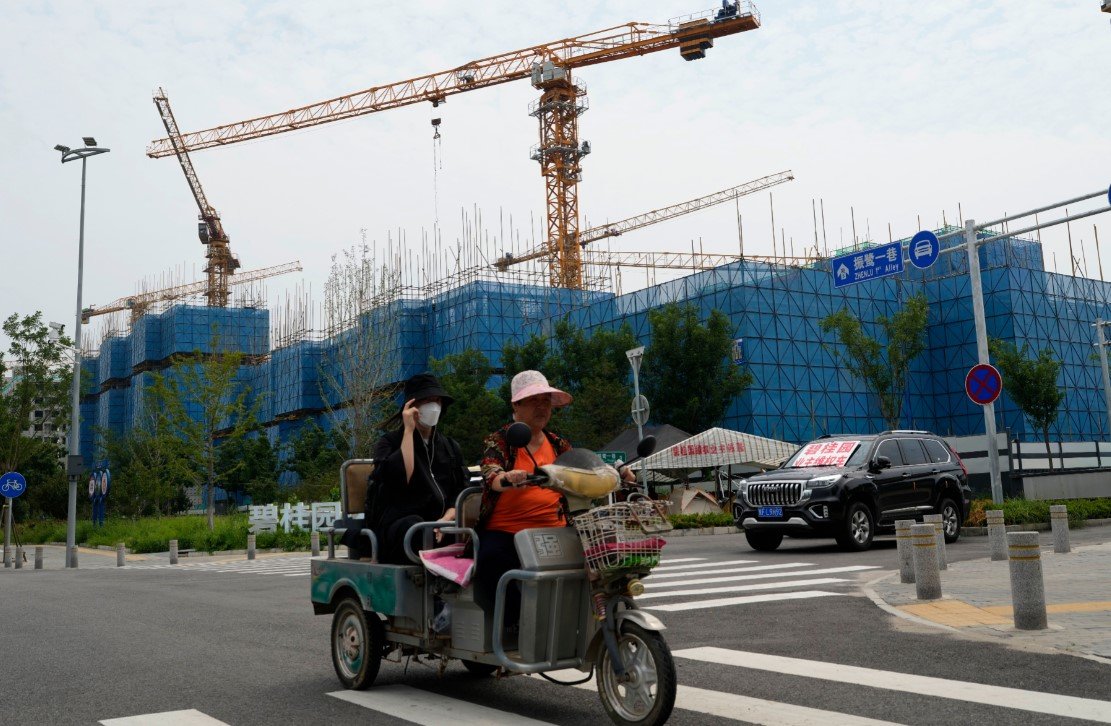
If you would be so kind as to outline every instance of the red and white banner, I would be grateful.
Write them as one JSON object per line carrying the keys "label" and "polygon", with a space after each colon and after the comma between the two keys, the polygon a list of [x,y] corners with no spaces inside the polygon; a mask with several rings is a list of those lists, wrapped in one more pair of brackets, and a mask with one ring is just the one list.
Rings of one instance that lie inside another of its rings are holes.
{"label": "red and white banner", "polygon": [[836,441],[810,443],[803,448],[798,457],[793,460],[790,466],[794,468],[829,466],[844,466],[852,454],[860,444],[860,440]]}

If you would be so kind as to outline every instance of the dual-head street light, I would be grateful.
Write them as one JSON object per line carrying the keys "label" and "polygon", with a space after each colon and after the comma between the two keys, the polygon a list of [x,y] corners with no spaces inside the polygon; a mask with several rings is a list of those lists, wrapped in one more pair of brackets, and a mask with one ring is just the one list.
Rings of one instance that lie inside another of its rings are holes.
{"label": "dual-head street light", "polygon": [[76,149],[60,144],[54,146],[54,150],[60,152],[62,164],[80,159],[82,166],[77,293],[76,318],[74,333],[74,366],[71,397],[71,416],[67,464],[67,474],[69,478],[69,490],[66,547],[66,567],[77,567],[75,554],[76,546],[75,538],[77,501],[77,479],[83,472],[83,464],[80,454],[79,426],[80,422],[80,402],[81,358],[80,354],[84,235],[86,172],[86,161],[89,157],[109,152],[107,148],[98,147],[95,138],[87,136],[82,138],[84,146]]}

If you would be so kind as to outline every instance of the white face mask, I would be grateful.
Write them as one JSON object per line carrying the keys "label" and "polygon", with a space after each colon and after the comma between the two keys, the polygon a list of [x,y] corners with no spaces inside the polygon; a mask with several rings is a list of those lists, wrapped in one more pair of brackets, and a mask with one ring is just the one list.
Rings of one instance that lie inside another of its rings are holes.
{"label": "white face mask", "polygon": [[432,427],[436,426],[442,410],[441,404],[437,402],[428,402],[418,406],[419,422],[422,426]]}

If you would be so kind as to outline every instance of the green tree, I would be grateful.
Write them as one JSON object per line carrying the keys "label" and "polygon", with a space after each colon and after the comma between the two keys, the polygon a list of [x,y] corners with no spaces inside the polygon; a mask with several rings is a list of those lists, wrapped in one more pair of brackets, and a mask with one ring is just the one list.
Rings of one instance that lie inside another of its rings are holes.
{"label": "green tree", "polygon": [[[218,448],[247,436],[257,427],[257,412],[262,399],[260,394],[249,404],[250,389],[236,381],[236,374],[244,359],[241,353],[231,352],[213,356],[204,356],[197,350],[190,360],[177,362],[166,374],[155,374],[147,405],[154,405],[161,412],[156,421],[158,435],[170,435],[181,442],[181,449],[170,465],[177,475],[204,489],[206,496],[209,529],[214,529],[215,487],[225,482],[246,463],[241,460],[224,470],[218,467]],[[221,346],[214,344],[211,349],[219,350]]]}
{"label": "green tree", "polygon": [[246,493],[257,503],[269,503],[276,500],[279,469],[278,457],[267,436],[257,425],[247,435],[232,439],[220,439],[217,451],[217,469],[229,496],[233,493]]}
{"label": "green tree", "polygon": [[908,371],[913,360],[925,350],[928,315],[928,304],[924,295],[920,294],[909,298],[904,307],[889,318],[882,316],[876,319],[887,340],[886,347],[877,340],[865,334],[861,323],[846,307],[822,319],[820,326],[823,332],[833,332],[839,341],[840,347],[826,346],[852,375],[860,379],[878,397],[881,414],[889,428],[894,429],[899,427]]}
{"label": "green tree", "polygon": [[63,336],[55,336],[43,322],[41,311],[28,316],[10,315],[2,324],[3,331],[10,341],[8,352],[0,358],[0,384],[3,390],[0,396],[0,464],[4,471],[18,470],[25,462],[39,451],[40,445],[29,433],[35,430],[59,429],[68,426],[71,408],[69,394],[72,379],[65,358],[73,342]]}
{"label": "green tree", "polygon": [[624,351],[639,345],[627,324],[617,331],[599,330],[589,336],[565,319],[555,325],[552,337],[532,335],[523,345],[506,344],[503,353],[505,380],[501,388],[501,399],[508,402],[510,396],[510,383],[513,376],[522,370],[533,369],[542,371],[552,384],[573,395],[574,403],[553,413],[552,427],[578,446],[595,449],[604,445],[624,428],[628,420],[628,412],[632,394],[629,378],[631,373]]}
{"label": "green tree", "polygon": [[1004,382],[1004,389],[1033,427],[1042,433],[1050,469],[1054,469],[1049,439],[1049,428],[1058,418],[1060,405],[1066,395],[1057,385],[1061,365],[1050,348],[1043,349],[1035,356],[1031,356],[1029,346],[1025,343],[1020,351],[1012,342],[992,338],[989,342],[989,350],[999,369]]}
{"label": "green tree", "polygon": [[454,403],[444,409],[439,426],[450,436],[459,442],[465,461],[469,464],[477,463],[482,458],[484,438],[507,420],[509,409],[508,404],[487,386],[493,370],[486,356],[478,350],[468,349],[460,353],[448,355],[441,359],[430,359],[430,368],[454,399]]}
{"label": "green tree", "polygon": [[[340,466],[347,457],[348,445],[343,433],[334,429],[326,431],[314,422],[310,421],[300,428],[298,432],[285,444],[287,455],[282,465],[283,470],[297,473],[301,483],[297,487],[300,493],[310,501],[323,501],[337,483]],[[275,490],[271,495],[271,500],[260,499],[260,501],[271,501],[279,493]],[[258,492],[261,498],[264,492]]]}
{"label": "green tree", "polygon": [[712,310],[705,323],[699,321],[697,308],[692,304],[681,305],[673,303],[648,313],[651,330],[651,343],[646,347],[641,375],[641,389],[650,402],[653,418],[692,433],[700,432],[717,424],[722,418],[732,400],[752,384],[752,374],[732,362],[733,331],[728,317],[719,310]]}
{"label": "green tree", "polygon": [[65,519],[68,508],[68,484],[62,462],[66,453],[65,449],[48,440],[30,439],[32,445],[19,467],[19,471],[23,474],[28,482],[28,488],[24,495],[14,500],[13,516],[19,521],[30,519]]}
{"label": "green tree", "polygon": [[101,431],[105,454],[109,462],[112,479],[109,503],[115,512],[126,516],[171,515],[183,508],[184,488],[192,479],[183,477],[177,463],[183,455],[184,443],[169,433],[166,425],[158,425],[159,412],[153,405],[141,414],[140,422],[121,436],[108,431]]}

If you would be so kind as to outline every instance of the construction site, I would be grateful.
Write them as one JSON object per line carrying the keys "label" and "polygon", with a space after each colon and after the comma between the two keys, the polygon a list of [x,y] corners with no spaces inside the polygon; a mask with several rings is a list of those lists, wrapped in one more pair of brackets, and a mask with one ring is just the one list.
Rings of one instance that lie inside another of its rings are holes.
{"label": "construction site", "polygon": [[[820,319],[846,307],[871,331],[915,294],[925,294],[930,308],[927,351],[911,366],[903,424],[954,437],[983,433],[983,413],[962,390],[965,373],[978,361],[968,261],[962,254],[943,254],[937,264],[863,284],[837,288],[831,273],[832,256],[879,246],[874,239],[854,237],[852,247],[831,250],[815,206],[812,241],[796,246],[781,236],[772,255],[746,254],[738,200],[793,181],[791,170],[773,173],[724,190],[599,226],[582,226],[577,189],[591,145],[579,138],[578,119],[587,108],[585,87],[571,74],[584,67],[663,51],[699,61],[720,41],[760,28],[759,14],[750,2],[726,3],[720,8],[658,25],[630,24],[472,62],[459,67],[274,114],[194,132],[181,132],[161,88],[153,98],[168,135],[151,143],[147,156],[177,158],[198,208],[205,277],[199,282],[148,283],[136,294],[85,309],[86,321],[101,321],[83,356],[86,391],[81,400],[81,452],[87,461],[101,460],[104,433],[124,434],[141,421],[145,394],[156,375],[193,356],[237,352],[243,356],[237,383],[260,407],[259,416],[273,444],[284,441],[310,421],[328,429],[344,408],[342,349],[355,337],[384,336],[391,364],[380,384],[395,384],[429,367],[429,360],[471,349],[482,352],[497,371],[505,344],[548,332],[562,318],[588,333],[629,325],[641,344],[649,343],[648,312],[670,303],[693,304],[704,319],[713,309],[727,314],[734,330],[733,363],[751,371],[755,383],[732,402],[720,426],[765,437],[799,443],[829,432],[876,431],[886,427],[873,395],[839,365],[827,346],[834,341],[820,329]],[[450,96],[514,81],[529,82],[540,94],[528,111],[539,123],[539,143],[530,151],[544,184],[545,214],[539,231],[475,208],[411,237],[401,232],[361,251],[376,275],[367,293],[341,305],[327,290],[320,301],[303,290],[269,297],[262,283],[301,269],[299,261],[242,271],[218,213],[206,197],[190,153],[419,103],[438,106]],[[1039,235],[1010,235],[1003,224],[979,250],[988,336],[1035,349],[1051,347],[1063,365],[1060,385],[1066,395],[1054,435],[1060,442],[1105,439],[1108,428],[1099,361],[1092,358],[1092,322],[1108,317],[1109,284],[1073,264],[1069,274],[1048,270]],[[735,248],[734,254],[709,253],[678,239],[672,252],[636,252],[636,230],[719,205],[738,209],[737,240],[715,240],[710,249]],[[1000,430],[1021,441],[1041,440],[1005,395],[996,406]],[[959,229],[962,220],[935,230],[939,237]]]}

